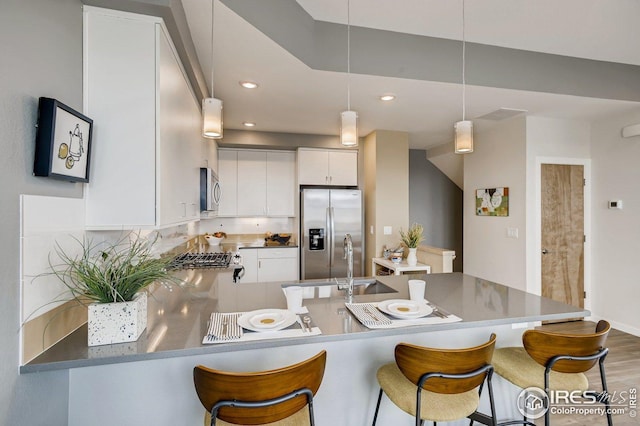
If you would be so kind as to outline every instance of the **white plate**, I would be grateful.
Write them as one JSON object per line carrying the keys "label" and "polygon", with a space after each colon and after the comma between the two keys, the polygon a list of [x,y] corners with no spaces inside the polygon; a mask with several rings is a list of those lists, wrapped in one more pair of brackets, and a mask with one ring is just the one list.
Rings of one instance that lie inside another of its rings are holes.
{"label": "white plate", "polygon": [[296,322],[297,317],[293,312],[282,309],[263,309],[245,313],[238,318],[238,324],[245,329],[258,332],[275,331],[283,329],[291,325]]}
{"label": "white plate", "polygon": [[379,310],[396,318],[403,319],[421,318],[432,313],[433,309],[427,305],[426,301],[417,301],[398,299],[394,299],[381,302],[377,305]]}

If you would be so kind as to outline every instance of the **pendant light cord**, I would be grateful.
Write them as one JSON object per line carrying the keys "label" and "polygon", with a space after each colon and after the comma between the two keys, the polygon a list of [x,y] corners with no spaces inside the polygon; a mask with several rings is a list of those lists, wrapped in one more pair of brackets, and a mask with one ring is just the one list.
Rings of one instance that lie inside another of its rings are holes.
{"label": "pendant light cord", "polygon": [[462,0],[462,102],[462,120],[465,121],[466,103],[466,82],[465,75],[466,65],[465,61],[466,53],[465,24],[465,0]]}
{"label": "pendant light cord", "polygon": [[210,64],[211,70],[211,85],[210,90],[211,94],[211,98],[214,98],[214,8],[215,0],[212,0],[211,3],[211,60]]}
{"label": "pendant light cord", "polygon": [[350,0],[347,0],[347,110],[351,111],[350,104]]}

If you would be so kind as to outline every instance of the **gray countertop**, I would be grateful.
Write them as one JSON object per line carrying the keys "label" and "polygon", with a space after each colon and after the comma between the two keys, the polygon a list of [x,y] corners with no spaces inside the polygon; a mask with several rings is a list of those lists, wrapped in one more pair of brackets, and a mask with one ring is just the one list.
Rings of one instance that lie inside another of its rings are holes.
{"label": "gray countertop", "polygon": [[[232,284],[230,270],[198,269],[175,272],[189,284],[169,290],[162,286],[153,287],[149,299],[147,328],[136,342],[91,347],[87,347],[87,329],[85,325],[21,368],[21,373],[60,369],[64,369],[185,356],[341,340],[373,338],[383,336],[516,323],[574,318],[590,315],[588,311],[570,306],[518,290],[460,273],[423,275],[427,283],[425,298],[464,320],[454,323],[371,330],[361,325],[345,308],[344,292],[337,290],[336,286],[319,286],[320,282],[311,281],[299,282],[301,286],[309,286],[303,303],[307,307],[315,325],[323,331],[321,335],[294,338],[202,345],[202,341],[207,329],[207,322],[211,312],[241,312],[265,308],[287,308],[282,288],[283,283],[252,283]],[[353,302],[377,302],[389,299],[408,299],[407,280],[415,276],[389,276],[376,278],[394,291],[390,293],[356,295]]]}

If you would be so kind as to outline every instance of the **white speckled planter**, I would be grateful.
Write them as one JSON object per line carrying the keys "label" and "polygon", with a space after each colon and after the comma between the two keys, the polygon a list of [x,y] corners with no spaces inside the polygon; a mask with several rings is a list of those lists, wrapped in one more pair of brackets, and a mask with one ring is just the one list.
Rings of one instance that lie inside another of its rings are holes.
{"label": "white speckled planter", "polygon": [[136,296],[134,300],[129,302],[107,303],[94,303],[89,305],[88,310],[88,346],[94,346],[134,341],[138,339],[146,327],[147,321],[147,296],[146,292],[141,292]]}

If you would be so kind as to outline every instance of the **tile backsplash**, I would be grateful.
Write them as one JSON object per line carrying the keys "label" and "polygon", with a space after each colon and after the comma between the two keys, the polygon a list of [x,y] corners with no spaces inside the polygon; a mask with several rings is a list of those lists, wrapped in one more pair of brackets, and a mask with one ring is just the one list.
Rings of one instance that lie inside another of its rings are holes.
{"label": "tile backsplash", "polygon": [[254,217],[238,218],[233,218],[222,217],[218,218],[204,219],[199,222],[199,233],[212,233],[220,231],[229,234],[262,234],[267,232],[278,233],[295,233],[294,224],[294,219],[285,217],[281,218]]}
{"label": "tile backsplash", "polygon": [[58,265],[60,261],[56,253],[56,247],[73,256],[81,253],[78,241],[84,240],[84,199],[25,195],[21,195],[20,200],[21,217],[20,244],[21,343],[21,361],[25,363],[86,322],[86,312],[82,309],[77,309],[78,304],[65,302],[71,298],[68,289],[51,273],[51,265]]}
{"label": "tile backsplash", "polygon": [[85,231],[85,203],[84,199],[27,195],[20,195],[21,219],[20,248],[21,275],[20,287],[21,301],[21,363],[26,363],[84,324],[87,318],[86,307],[70,301],[71,296],[67,288],[51,273],[51,265],[59,264],[60,260],[56,252],[57,247],[72,256],[82,253],[80,243],[85,239],[98,243],[102,241],[116,241],[131,236],[132,231],[142,237],[157,240],[153,250],[160,254],[169,251],[196,235],[221,231],[230,234],[253,235],[262,236],[265,232],[281,233],[295,233],[295,218],[213,218],[157,230],[131,231]]}
{"label": "tile backsplash", "polygon": [[65,285],[51,273],[51,266],[59,264],[60,260],[56,252],[57,246],[70,256],[80,255],[81,250],[80,242],[86,239],[96,244],[102,241],[117,241],[130,236],[132,232],[144,238],[158,238],[153,250],[163,253],[186,241],[191,235],[195,235],[199,232],[197,223],[176,226],[156,231],[85,231],[85,203],[84,199],[27,195],[21,195],[20,200],[21,215],[20,254],[21,335],[22,343],[21,363],[25,363],[41,353],[85,323],[87,319],[86,308],[73,301],[69,302],[71,296]]}
{"label": "tile backsplash", "polygon": [[84,230],[84,199],[21,195],[21,236],[20,240],[22,311],[21,321],[23,322],[59,306],[69,299],[70,294],[64,285],[54,276],[50,274],[50,265],[57,265],[61,262],[56,254],[57,246],[71,256],[81,253],[78,241],[82,241],[85,235]]}

